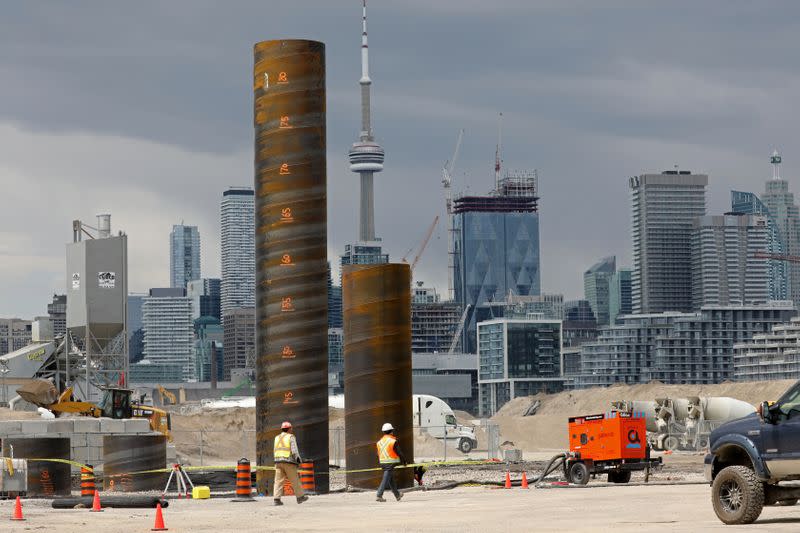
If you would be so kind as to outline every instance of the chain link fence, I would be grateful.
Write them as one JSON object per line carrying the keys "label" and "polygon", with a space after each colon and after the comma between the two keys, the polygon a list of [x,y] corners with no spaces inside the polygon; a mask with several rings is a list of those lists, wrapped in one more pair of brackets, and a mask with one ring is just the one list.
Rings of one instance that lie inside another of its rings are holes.
{"label": "chain link fence", "polygon": [[[452,426],[442,426],[414,427],[414,460],[419,461],[448,461],[490,459],[500,458],[499,441],[499,427],[495,424],[484,422],[479,426],[474,426],[474,434],[455,432]],[[249,458],[254,464],[256,460],[255,446],[256,432],[252,429],[216,430],[172,430],[173,441],[179,461],[186,465],[199,466],[230,466],[242,458]],[[329,463],[342,468],[346,467],[345,454],[346,448],[344,427],[329,429]],[[298,435],[298,446],[302,455],[304,435]],[[401,447],[408,448],[407,444],[401,442]]]}

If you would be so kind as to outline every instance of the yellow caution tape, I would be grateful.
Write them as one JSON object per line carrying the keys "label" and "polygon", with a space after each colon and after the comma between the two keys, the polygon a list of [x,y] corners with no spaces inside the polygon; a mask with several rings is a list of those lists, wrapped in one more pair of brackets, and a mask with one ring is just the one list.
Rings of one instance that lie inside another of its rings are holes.
{"label": "yellow caution tape", "polygon": [[[64,459],[50,458],[36,458],[18,457],[14,457],[14,459],[23,459],[29,462],[52,462],[57,463],[68,464],[79,468],[83,468],[93,472],[93,468],[91,466],[74,461]],[[0,457],[0,460],[7,460],[12,459],[7,457]]]}

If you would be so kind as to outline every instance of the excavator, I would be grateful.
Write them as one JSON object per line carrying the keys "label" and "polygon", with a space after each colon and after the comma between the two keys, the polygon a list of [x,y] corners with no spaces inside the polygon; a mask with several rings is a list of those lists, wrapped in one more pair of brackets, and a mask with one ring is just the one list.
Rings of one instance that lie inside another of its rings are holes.
{"label": "excavator", "polygon": [[132,401],[133,390],[119,387],[104,387],[104,396],[98,404],[75,400],[73,394],[73,387],[68,387],[60,395],[51,381],[44,379],[36,379],[18,388],[17,393],[22,399],[52,412],[57,417],[66,413],[76,414],[98,418],[105,417],[115,419],[138,418],[145,418],[149,420],[151,429],[163,434],[172,442],[170,414],[164,410],[139,402]]}

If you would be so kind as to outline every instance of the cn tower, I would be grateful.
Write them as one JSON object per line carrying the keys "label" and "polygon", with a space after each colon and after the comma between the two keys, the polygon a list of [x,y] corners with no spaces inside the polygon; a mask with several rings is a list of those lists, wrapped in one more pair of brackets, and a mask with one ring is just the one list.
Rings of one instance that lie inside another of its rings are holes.
{"label": "cn tower", "polygon": [[350,165],[350,171],[360,174],[360,205],[359,228],[359,241],[364,242],[375,241],[373,174],[382,171],[385,153],[382,147],[374,141],[370,117],[370,100],[371,80],[369,74],[369,64],[367,30],[366,0],[363,0],[362,25],[362,49],[361,53],[362,69],[362,74],[359,82],[361,86],[361,110],[362,122],[359,140],[353,144],[349,153]]}

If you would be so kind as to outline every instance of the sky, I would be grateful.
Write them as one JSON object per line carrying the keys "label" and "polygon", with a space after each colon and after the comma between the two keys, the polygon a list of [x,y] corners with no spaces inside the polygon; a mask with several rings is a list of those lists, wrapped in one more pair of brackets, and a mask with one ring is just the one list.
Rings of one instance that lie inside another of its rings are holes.
{"label": "sky", "polygon": [[[630,265],[629,176],[675,168],[710,174],[709,214],[726,212],[731,188],[760,192],[771,173],[768,157],[775,147],[783,154],[782,174],[795,192],[800,190],[796,127],[800,117],[795,101],[800,91],[800,3],[717,0],[694,2],[543,0],[373,0],[368,4],[374,135],[386,150],[385,171],[375,177],[376,230],[394,261],[419,245],[436,214],[442,218],[413,276],[447,294],[447,241],[441,167],[452,154],[459,128],[466,131],[452,186],[457,193],[483,194],[492,187],[499,112],[503,112],[503,166],[539,170],[542,290],[575,299],[583,294],[582,272],[602,256],[617,255],[619,265]],[[72,219],[94,223],[97,212],[112,212],[112,230],[125,230],[129,239],[129,290],[137,292],[169,284],[169,234],[173,223],[197,225],[201,234],[203,277],[219,276],[219,202],[226,187],[253,184],[252,45],[259,40],[306,37],[327,43],[329,257],[334,260],[357,235],[358,177],[348,170],[347,153],[359,130],[360,0],[232,0],[48,1],[3,3],[0,35],[0,318],[44,316],[51,294],[65,292],[65,244],[71,240]]]}

